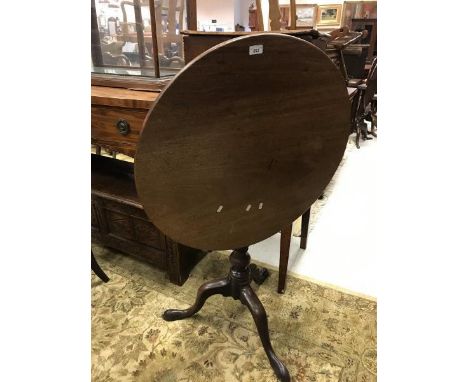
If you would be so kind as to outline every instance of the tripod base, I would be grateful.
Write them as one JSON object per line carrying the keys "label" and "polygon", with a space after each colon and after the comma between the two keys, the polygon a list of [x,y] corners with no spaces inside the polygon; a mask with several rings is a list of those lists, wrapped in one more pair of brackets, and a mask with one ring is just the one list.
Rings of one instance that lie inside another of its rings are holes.
{"label": "tripod base", "polygon": [[270,341],[267,317],[265,309],[250,285],[251,277],[250,256],[248,253],[248,248],[242,248],[233,251],[230,256],[231,269],[227,277],[211,281],[204,284],[199,288],[195,302],[192,306],[184,310],[169,309],[164,312],[163,317],[166,321],[173,321],[187,318],[192,316],[200,310],[209,297],[218,294],[238,300],[248,308],[253,317],[264,349],[272,367],[281,382],[290,382],[290,376],[288,370],[274,352]]}

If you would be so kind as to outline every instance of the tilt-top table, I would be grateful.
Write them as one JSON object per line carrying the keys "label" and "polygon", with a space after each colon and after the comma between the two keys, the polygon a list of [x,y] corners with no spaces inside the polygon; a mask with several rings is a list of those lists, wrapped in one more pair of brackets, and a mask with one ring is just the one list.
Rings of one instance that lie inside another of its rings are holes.
{"label": "tilt-top table", "polygon": [[341,74],[325,53],[306,41],[282,34],[266,33],[237,38],[217,45],[190,62],[162,92],[147,115],[137,148],[135,160],[135,179],[138,195],[148,216],[157,227],[174,240],[191,247],[207,250],[233,249],[230,260],[232,266],[228,276],[202,285],[192,306],[184,310],[167,310],[162,317],[168,321],[190,317],[201,309],[207,298],[215,294],[234,297],[247,306],[253,317],[270,364],[281,381],[290,381],[289,372],[273,351],[269,336],[266,311],[250,285],[250,276],[248,246],[269,237],[287,226],[305,211],[318,198],[338,167],[344,152],[349,132],[350,108],[347,90]]}

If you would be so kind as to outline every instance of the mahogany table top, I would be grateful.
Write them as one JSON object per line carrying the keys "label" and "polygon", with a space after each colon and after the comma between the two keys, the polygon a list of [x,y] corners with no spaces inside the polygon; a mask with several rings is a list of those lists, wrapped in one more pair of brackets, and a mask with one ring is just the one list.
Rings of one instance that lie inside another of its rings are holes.
{"label": "mahogany table top", "polygon": [[253,244],[278,232],[309,208],[326,187],[342,159],[349,133],[350,107],[347,89],[339,71],[325,53],[306,41],[288,35],[268,33],[251,35],[230,40],[211,48],[188,64],[161,93],[148,113],[138,144],[135,160],[135,178],[138,195],[148,216],[159,229],[174,240],[189,246],[206,250],[233,249]]}

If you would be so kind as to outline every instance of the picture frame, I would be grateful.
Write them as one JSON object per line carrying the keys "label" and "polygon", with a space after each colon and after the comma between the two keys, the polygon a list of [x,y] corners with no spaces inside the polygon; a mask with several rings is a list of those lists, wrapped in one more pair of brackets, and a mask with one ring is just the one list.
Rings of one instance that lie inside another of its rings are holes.
{"label": "picture frame", "polygon": [[318,7],[317,4],[296,4],[296,26],[298,29],[303,28],[311,28],[315,27],[316,23],[317,15],[317,11]]}
{"label": "picture frame", "polygon": [[317,19],[316,26],[341,26],[342,10],[342,4],[323,4],[318,6]]}

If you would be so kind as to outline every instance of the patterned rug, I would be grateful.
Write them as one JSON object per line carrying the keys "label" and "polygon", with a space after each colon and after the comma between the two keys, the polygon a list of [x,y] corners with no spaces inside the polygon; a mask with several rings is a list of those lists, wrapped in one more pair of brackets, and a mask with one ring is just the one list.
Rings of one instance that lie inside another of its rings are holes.
{"label": "patterned rug", "polygon": [[[126,381],[157,382],[227,382],[231,381],[252,382],[276,381],[247,308],[233,299],[214,296],[209,299],[202,310],[193,317],[182,321],[166,322],[160,316],[166,308],[185,308],[192,304],[199,285],[208,280],[224,276],[229,269],[228,252],[212,252],[202,260],[182,288],[169,283],[162,272],[145,263],[98,246],[92,246],[96,257],[111,279],[106,285],[92,274],[92,382]],[[276,353],[289,369],[293,381],[322,382],[376,382],[376,302],[335,289],[288,275],[288,287],[284,295],[277,294],[278,273],[274,270],[262,286],[253,285],[268,314],[271,340]]]}

